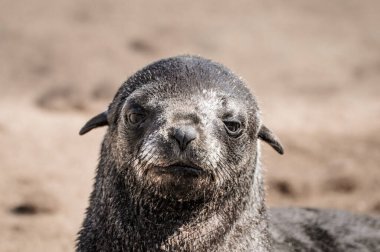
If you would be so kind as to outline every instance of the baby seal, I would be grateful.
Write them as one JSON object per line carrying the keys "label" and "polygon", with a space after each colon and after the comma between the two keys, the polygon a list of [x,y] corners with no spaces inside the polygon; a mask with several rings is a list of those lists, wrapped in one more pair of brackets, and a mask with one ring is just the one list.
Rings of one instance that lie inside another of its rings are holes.
{"label": "baby seal", "polygon": [[76,251],[271,251],[273,240],[269,230],[284,241],[275,246],[285,248],[288,241],[278,229],[268,227],[268,217],[264,201],[264,192],[260,158],[259,139],[271,145],[278,153],[283,154],[283,149],[278,139],[262,122],[256,100],[242,80],[224,66],[201,57],[189,56],[179,56],[158,61],[144,68],[133,75],[121,86],[107,110],[88,121],[80,131],[81,135],[97,127],[109,126],[102,145],[95,183],[83,225],[78,238]]}

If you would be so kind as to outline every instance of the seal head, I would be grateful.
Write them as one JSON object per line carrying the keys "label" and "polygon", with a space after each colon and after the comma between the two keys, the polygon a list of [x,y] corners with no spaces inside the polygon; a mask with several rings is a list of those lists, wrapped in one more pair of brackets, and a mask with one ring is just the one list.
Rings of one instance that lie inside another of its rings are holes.
{"label": "seal head", "polygon": [[257,139],[260,138],[268,143],[282,155],[283,150],[276,136],[262,124],[256,100],[241,79],[224,66],[203,58],[191,56],[180,56],[155,62],[130,77],[119,89],[107,111],[95,116],[81,129],[80,134],[84,134],[94,128],[109,125],[104,144],[108,144],[119,174],[125,178],[125,184],[134,190],[136,195],[144,194],[163,199],[185,202],[190,201],[209,201],[216,197],[225,197],[239,184],[243,177],[252,175],[255,167],[252,163],[257,151]]}

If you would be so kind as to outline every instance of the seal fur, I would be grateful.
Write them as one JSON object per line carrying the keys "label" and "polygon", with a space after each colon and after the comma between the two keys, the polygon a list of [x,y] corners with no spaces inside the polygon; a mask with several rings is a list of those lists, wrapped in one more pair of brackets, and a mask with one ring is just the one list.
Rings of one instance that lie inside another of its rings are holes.
{"label": "seal fur", "polygon": [[[288,241],[297,241],[290,233],[281,231],[282,224],[291,229],[289,223],[276,220],[277,212],[271,212],[274,223],[269,225],[264,199],[263,179],[260,162],[260,139],[268,143],[282,155],[283,149],[277,137],[261,122],[260,113],[256,100],[242,80],[224,66],[201,57],[189,56],[178,56],[153,63],[130,77],[119,89],[107,111],[95,116],[80,130],[81,135],[97,127],[109,126],[103,141],[95,184],[82,228],[79,233],[76,251],[271,251],[273,247],[286,251],[295,251]],[[310,248],[311,239],[299,239],[298,248]],[[322,240],[329,236],[319,236],[310,231],[314,238]]]}

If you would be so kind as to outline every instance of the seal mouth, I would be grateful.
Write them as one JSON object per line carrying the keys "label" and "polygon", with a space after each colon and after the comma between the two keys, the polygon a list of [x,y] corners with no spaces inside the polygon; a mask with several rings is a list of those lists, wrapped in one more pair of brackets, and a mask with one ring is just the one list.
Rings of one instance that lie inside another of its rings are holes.
{"label": "seal mouth", "polygon": [[154,167],[155,172],[159,173],[160,174],[175,174],[185,176],[196,176],[200,175],[203,171],[203,169],[198,166],[194,164],[190,164],[179,162],[166,166],[158,166]]}

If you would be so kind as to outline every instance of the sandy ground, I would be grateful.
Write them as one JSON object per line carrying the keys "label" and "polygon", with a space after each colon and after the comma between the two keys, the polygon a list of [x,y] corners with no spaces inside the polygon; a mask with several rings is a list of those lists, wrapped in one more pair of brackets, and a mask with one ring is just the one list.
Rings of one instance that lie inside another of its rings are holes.
{"label": "sandy ground", "polygon": [[78,129],[92,116],[106,108],[118,86],[132,73],[153,60],[184,53],[198,54],[223,63],[245,78],[259,99],[266,125],[279,135],[286,149],[286,155],[280,156],[265,145],[263,159],[266,170],[269,206],[293,205],[344,209],[371,214],[380,214],[380,28],[380,2],[375,0],[322,0],[202,1],[129,1],[71,0],[62,1],[36,0],[22,1],[0,0],[0,251],[73,251],[76,233],[81,224],[91,188],[104,129],[95,130],[83,137],[78,137]]}

